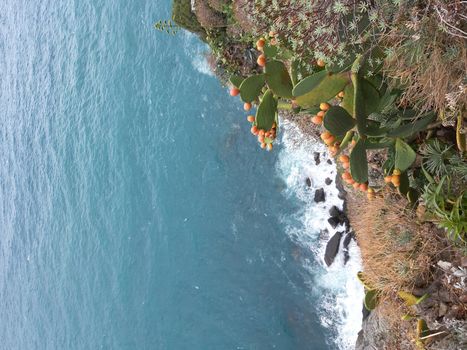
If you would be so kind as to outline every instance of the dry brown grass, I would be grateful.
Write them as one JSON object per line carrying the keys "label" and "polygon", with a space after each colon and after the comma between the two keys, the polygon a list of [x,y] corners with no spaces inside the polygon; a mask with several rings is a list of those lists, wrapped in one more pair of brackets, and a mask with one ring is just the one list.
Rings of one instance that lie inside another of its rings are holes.
{"label": "dry brown grass", "polygon": [[466,82],[467,62],[467,37],[461,33],[467,30],[467,5],[458,1],[436,0],[429,0],[421,6],[417,4],[407,8],[401,7],[400,11],[390,30],[381,37],[385,46],[394,48],[385,63],[385,74],[403,85],[405,89],[402,98],[401,104],[417,107],[421,112],[431,110],[436,110],[447,125],[453,125],[457,115],[467,109],[467,86]]}
{"label": "dry brown grass", "polygon": [[417,284],[430,281],[432,265],[436,262],[437,255],[440,249],[440,244],[437,238],[433,233],[429,224],[423,224],[418,222],[413,210],[407,208],[408,203],[405,199],[395,194],[385,193],[383,198],[378,197],[371,201],[361,198],[348,201],[350,223],[355,231],[358,242],[361,249],[365,280],[369,286],[380,291],[381,311],[390,318],[394,310],[396,320],[400,320],[404,308],[396,293],[402,290],[411,292]]}

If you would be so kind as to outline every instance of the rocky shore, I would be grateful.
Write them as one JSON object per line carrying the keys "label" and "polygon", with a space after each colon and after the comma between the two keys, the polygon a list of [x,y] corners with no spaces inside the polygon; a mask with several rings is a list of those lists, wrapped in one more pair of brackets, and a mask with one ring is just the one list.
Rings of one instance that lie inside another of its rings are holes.
{"label": "rocky shore", "polygon": [[[431,296],[427,301],[417,306],[417,313],[423,316],[430,328],[439,330],[439,335],[433,337],[432,341],[425,345],[426,350],[459,350],[467,347],[467,325],[464,312],[458,303],[467,303],[467,288],[461,296],[459,301],[459,293],[453,293],[450,287],[454,284],[466,286],[467,278],[467,261],[451,250],[447,250],[441,255],[440,266],[433,268],[436,274],[427,286],[427,281],[418,281],[418,290],[413,291],[419,296],[427,293]],[[330,238],[326,228],[322,232],[321,237],[329,237],[323,258],[327,266],[331,266],[338,255],[343,254],[345,264],[350,258],[348,248],[352,239],[358,243],[358,238],[352,227],[352,221],[358,220],[355,208],[362,205],[362,200],[366,201],[361,194],[354,191],[346,191],[341,179],[339,172],[334,176],[326,178],[324,183],[328,186],[337,186],[340,198],[344,200],[343,209],[332,206],[329,210],[328,224],[334,229],[341,227]],[[402,321],[396,326],[388,319],[383,310],[376,309],[370,312],[364,307],[362,299],[362,328],[358,335],[355,350],[389,349],[406,350],[414,349],[413,330],[408,323]],[[304,117],[298,117],[292,114],[283,113],[281,117],[292,122],[298,127],[305,137],[320,142],[317,128]],[[313,196],[315,203],[326,202],[326,187],[315,189]],[[322,162],[332,162],[327,153],[314,152],[313,157],[314,164],[318,165]],[[305,178],[305,186],[312,187],[311,179]],[[433,225],[433,234],[443,234],[437,230]],[[394,334],[395,328],[399,334]]]}

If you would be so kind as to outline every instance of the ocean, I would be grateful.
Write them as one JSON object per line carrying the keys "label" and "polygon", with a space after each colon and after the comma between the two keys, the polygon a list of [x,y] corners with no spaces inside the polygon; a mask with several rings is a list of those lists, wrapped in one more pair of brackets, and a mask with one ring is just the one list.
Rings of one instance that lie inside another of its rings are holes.
{"label": "ocean", "polygon": [[[327,227],[327,211],[333,204],[343,208],[334,184],[324,186],[324,177],[335,177],[335,165],[322,161],[318,167],[313,163],[313,151],[325,152],[325,148],[306,139],[295,126],[284,121],[277,146],[272,152],[261,151],[251,134],[241,103],[211,74],[205,59],[206,46],[195,36],[183,31],[171,37],[153,29],[156,20],[170,18],[170,0],[1,1],[0,6],[0,150],[0,349],[155,349],[166,350],[271,349],[352,350],[361,324],[362,289],[354,276],[360,268],[359,250],[353,241],[350,246],[351,260],[344,266],[342,253],[328,269],[322,259],[327,238],[319,233]],[[316,205],[312,199],[315,188],[326,187],[327,201]],[[313,186],[305,185],[308,176]]]}

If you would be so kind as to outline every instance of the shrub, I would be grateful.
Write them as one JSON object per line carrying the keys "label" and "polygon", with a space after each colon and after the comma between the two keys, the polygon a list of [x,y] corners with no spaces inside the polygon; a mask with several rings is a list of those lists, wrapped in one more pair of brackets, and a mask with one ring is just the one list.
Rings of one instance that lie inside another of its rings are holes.
{"label": "shrub", "polygon": [[377,197],[369,203],[365,200],[357,201],[349,201],[349,216],[360,246],[364,268],[365,282],[372,288],[380,291],[380,301],[397,300],[397,292],[402,291],[412,291],[417,282],[430,280],[430,267],[436,260],[440,244],[433,232],[432,224],[418,222],[413,211],[407,208],[409,202],[396,195],[387,194],[384,198]]}

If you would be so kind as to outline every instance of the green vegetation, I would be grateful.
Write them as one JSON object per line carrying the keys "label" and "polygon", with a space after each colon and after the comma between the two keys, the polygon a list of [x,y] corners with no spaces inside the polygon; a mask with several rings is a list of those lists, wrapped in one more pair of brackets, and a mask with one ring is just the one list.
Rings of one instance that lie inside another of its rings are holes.
{"label": "green vegetation", "polygon": [[[362,251],[365,273],[358,276],[366,288],[364,304],[370,310],[381,304],[388,315],[395,309],[396,319],[418,320],[415,341],[420,347],[434,334],[414,308],[425,299],[412,294],[416,281],[429,280],[440,249],[458,249],[464,256],[467,252],[467,163],[466,159],[467,109],[467,6],[464,2],[445,0],[407,1],[326,0],[314,2],[303,0],[193,0],[193,10],[190,1],[174,0],[173,20],[182,27],[196,33],[210,45],[216,73],[231,88],[230,94],[243,100],[245,112],[256,106],[256,113],[246,117],[262,149],[271,150],[280,130],[279,113],[283,110],[312,123],[333,156],[338,157],[343,180],[351,188],[365,192],[367,200],[353,213],[357,219],[352,222]],[[444,230],[444,237],[439,237],[434,225]]]}

